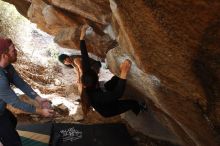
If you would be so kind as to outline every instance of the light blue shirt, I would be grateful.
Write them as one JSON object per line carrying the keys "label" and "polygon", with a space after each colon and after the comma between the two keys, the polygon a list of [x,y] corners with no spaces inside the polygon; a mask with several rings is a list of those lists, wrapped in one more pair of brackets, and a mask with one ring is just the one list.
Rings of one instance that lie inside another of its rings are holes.
{"label": "light blue shirt", "polygon": [[6,104],[9,104],[16,108],[18,108],[24,111],[32,113],[35,113],[36,109],[36,107],[25,102],[21,101],[14,91],[11,88],[9,80],[6,75],[8,73],[10,73],[11,84],[13,84],[28,96],[33,99],[35,99],[38,94],[22,79],[12,65],[10,64],[11,65],[7,66],[7,71],[6,68],[1,68],[0,66],[0,114],[3,113],[6,107]]}

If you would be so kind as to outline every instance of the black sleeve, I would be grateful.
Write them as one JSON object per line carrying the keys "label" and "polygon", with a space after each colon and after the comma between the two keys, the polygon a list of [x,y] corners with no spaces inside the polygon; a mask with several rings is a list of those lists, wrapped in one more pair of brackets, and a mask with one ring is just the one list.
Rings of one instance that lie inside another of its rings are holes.
{"label": "black sleeve", "polygon": [[103,104],[107,104],[115,101],[119,98],[123,96],[124,90],[125,90],[126,80],[124,79],[119,78],[118,82],[114,89],[114,90],[111,91],[99,92],[94,93],[92,99],[96,101],[98,103]]}
{"label": "black sleeve", "polygon": [[86,46],[85,40],[80,40],[80,47],[82,58],[82,68],[83,72],[85,72],[89,70],[90,70],[90,58],[89,58]]}
{"label": "black sleeve", "polygon": [[105,89],[108,91],[110,91],[114,90],[117,84],[120,79],[120,78],[115,75],[111,78],[111,79],[104,84]]}

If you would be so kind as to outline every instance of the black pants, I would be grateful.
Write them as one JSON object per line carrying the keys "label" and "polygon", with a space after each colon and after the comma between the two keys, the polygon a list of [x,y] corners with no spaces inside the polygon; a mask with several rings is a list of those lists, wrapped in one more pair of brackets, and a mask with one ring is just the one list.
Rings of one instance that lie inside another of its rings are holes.
{"label": "black pants", "polygon": [[0,140],[3,144],[5,146],[22,146],[22,144],[19,136],[16,130],[17,120],[13,114],[8,110],[6,109],[4,113],[2,114],[4,115],[0,115]]}
{"label": "black pants", "polygon": [[[117,97],[119,98],[113,102],[106,104],[105,107],[98,111],[102,116],[106,117],[110,117],[118,115],[125,112],[129,110],[132,110],[136,115],[140,112],[140,108],[139,104],[136,100],[128,99],[120,100],[121,97]],[[114,88],[120,79],[119,77],[115,76],[113,76],[109,81],[104,84],[105,89],[109,91],[115,90],[114,89]],[[121,92],[124,92],[125,88],[123,87],[120,89],[124,91]]]}

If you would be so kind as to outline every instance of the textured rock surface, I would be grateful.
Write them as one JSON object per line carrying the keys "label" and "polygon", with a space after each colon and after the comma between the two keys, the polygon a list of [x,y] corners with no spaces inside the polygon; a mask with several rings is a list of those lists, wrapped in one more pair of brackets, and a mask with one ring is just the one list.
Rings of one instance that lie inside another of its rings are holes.
{"label": "textured rock surface", "polygon": [[[100,57],[105,58],[107,53],[107,59],[109,67],[113,73],[117,73],[119,64],[126,58],[130,58],[133,63],[132,69],[128,81],[128,87],[126,97],[134,98],[148,102],[151,113],[147,113],[138,118],[143,120],[136,120],[131,113],[126,113],[124,116],[132,126],[143,133],[157,138],[164,139],[183,145],[190,146],[198,145],[201,146],[217,146],[216,137],[213,126],[220,126],[220,111],[219,107],[220,103],[220,47],[219,43],[220,35],[219,11],[220,7],[220,1],[216,0],[209,1],[201,0],[193,0],[189,1],[183,0],[176,1],[170,0],[159,1],[153,0],[128,0],[124,1],[120,0],[79,0],[75,1],[67,0],[32,0],[31,5],[28,10],[28,17],[32,22],[37,23],[40,28],[49,33],[55,36],[55,41],[59,44],[71,48],[78,48],[78,43],[79,29],[82,24],[87,23],[95,30],[87,36],[89,51]],[[146,132],[145,128],[150,126],[150,122],[142,122],[148,117],[156,120],[161,127],[157,132],[151,132],[158,130],[153,129]],[[22,8],[20,3],[27,2],[25,1],[10,0],[24,15],[27,10],[27,4]],[[114,40],[109,35],[110,31],[105,32],[107,27],[113,28],[114,35],[118,42],[119,46],[108,52],[114,45]]]}
{"label": "textured rock surface", "polygon": [[109,6],[109,1],[107,0],[101,0],[97,1],[89,0],[77,0],[73,1],[69,0],[48,0],[49,2],[55,6],[66,10],[75,14],[77,14],[88,19],[97,23],[98,23],[106,25],[110,22],[111,18],[111,10]]}
{"label": "textured rock surface", "polygon": [[16,6],[16,8],[20,14],[21,13],[23,16],[27,17],[27,12],[31,4],[30,0],[18,0],[20,1],[12,0],[7,0],[7,2],[12,4]]}
{"label": "textured rock surface", "polygon": [[[118,41],[122,50],[132,57],[137,65],[145,74],[140,80],[141,81],[138,86],[137,84],[138,76],[137,72],[133,72],[134,80],[130,79],[132,82],[132,86],[137,85],[137,86],[137,90],[149,98],[160,109],[172,120],[168,120],[168,124],[185,143],[185,145],[217,145],[214,141],[214,134],[209,124],[202,114],[202,106],[206,107],[207,100],[208,98],[204,90],[210,88],[205,85],[205,88],[201,86],[200,78],[195,73],[198,69],[194,62],[199,60],[198,55],[202,49],[202,37],[206,36],[206,28],[215,23],[218,19],[217,11],[219,8],[219,3],[208,3],[203,1],[191,2],[180,1],[176,2],[166,1],[135,1],[131,0],[126,2],[117,0],[110,0],[112,10],[118,32]],[[220,49],[215,47],[215,53],[210,49],[209,53],[214,54]],[[215,70],[220,66],[216,63]],[[151,83],[147,81],[147,76],[152,76],[148,79]],[[216,83],[216,87],[219,88],[219,83]],[[216,71],[214,76],[219,76]],[[218,62],[217,58],[212,62]],[[178,124],[175,127],[173,123],[174,122]],[[214,75],[208,75],[212,78]]]}
{"label": "textured rock surface", "polygon": [[[83,24],[87,23],[93,27],[93,30],[86,38],[89,51],[93,53],[102,58],[105,58],[107,50],[111,49],[114,45],[116,41],[113,40],[107,35],[103,32],[105,28],[109,25],[109,20],[111,15],[110,10],[109,3],[105,3],[108,1],[99,2],[85,1],[77,1],[75,6],[72,1],[68,0],[60,2],[58,1],[51,1],[51,3],[40,0],[32,0],[31,6],[28,11],[28,17],[32,22],[37,23],[39,28],[55,36],[55,41],[61,46],[71,48],[79,49],[79,32],[80,28]],[[90,9],[84,8],[90,5],[87,4],[92,4],[95,6]],[[108,4],[108,10],[106,7]],[[78,9],[74,8],[78,7]]]}

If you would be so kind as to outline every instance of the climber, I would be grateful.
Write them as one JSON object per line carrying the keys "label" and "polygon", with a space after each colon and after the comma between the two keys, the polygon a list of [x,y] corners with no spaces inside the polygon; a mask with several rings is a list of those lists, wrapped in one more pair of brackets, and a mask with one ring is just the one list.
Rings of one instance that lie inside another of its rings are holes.
{"label": "climber", "polygon": [[130,99],[124,100],[120,100],[124,92],[125,88],[126,81],[127,75],[131,67],[131,61],[127,59],[120,65],[120,71],[121,69],[120,75],[119,77],[115,76],[113,76],[110,80],[105,83],[105,90],[101,89],[99,85],[97,73],[92,70],[91,67],[87,50],[84,38],[85,36],[86,29],[88,28],[88,25],[84,25],[81,29],[80,40],[80,47],[82,58],[82,62],[76,62],[76,64],[81,71],[80,72],[82,73],[82,77],[81,77],[83,89],[81,97],[82,102],[82,106],[84,114],[88,114],[87,113],[91,105],[98,113],[99,113],[104,117],[111,117],[125,112],[129,110],[131,110],[137,115],[140,111],[144,111],[148,108],[146,108],[146,104],[139,104],[138,101]]}
{"label": "climber", "polygon": [[[53,110],[46,107],[49,103],[50,104],[48,100],[38,95],[20,76],[14,68],[12,64],[16,62],[17,58],[17,51],[11,39],[5,38],[0,38],[0,142],[5,146],[22,146],[21,141],[19,136],[16,130],[17,119],[16,118],[7,108],[6,110],[6,104],[9,104],[16,108],[17,108],[29,113],[33,113],[41,115],[45,117],[52,117],[54,112]],[[36,107],[25,102],[21,101],[14,91],[13,91],[11,86],[12,84],[14,85],[22,91],[28,96],[32,99],[34,99],[39,103],[39,107]]]}
{"label": "climber", "polygon": [[[77,66],[76,66],[74,62],[78,62],[81,61],[81,55],[73,55],[61,54],[58,56],[58,60],[66,66],[70,68],[74,68],[75,71],[77,75],[77,83],[80,83],[81,79],[80,78],[80,74],[82,74],[78,71],[80,71]],[[100,70],[101,66],[101,62],[90,58],[90,64],[92,69],[98,74]]]}

